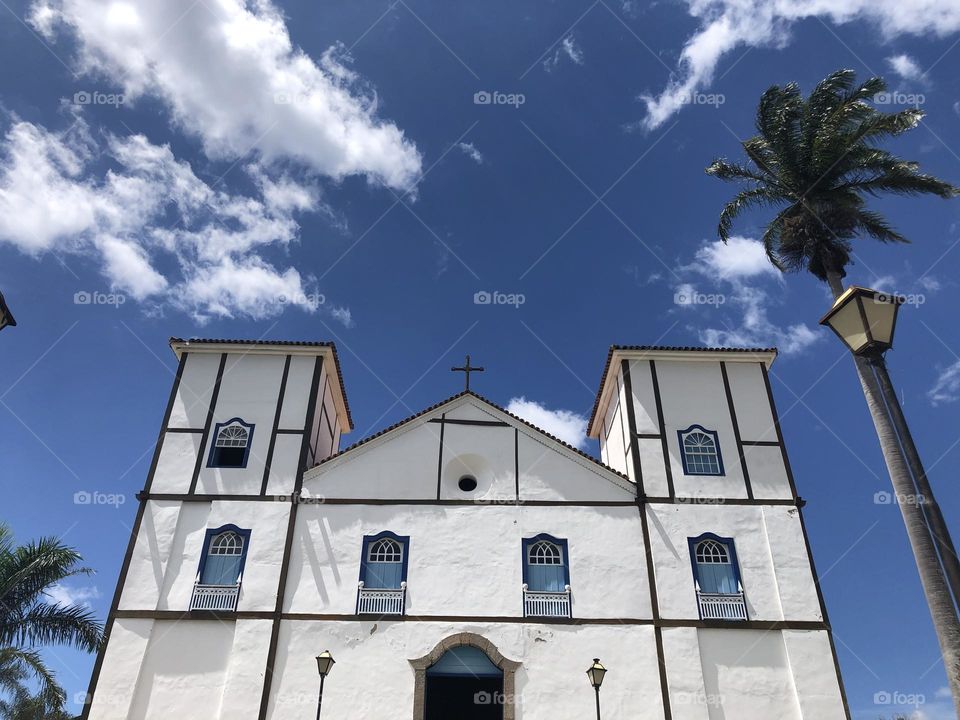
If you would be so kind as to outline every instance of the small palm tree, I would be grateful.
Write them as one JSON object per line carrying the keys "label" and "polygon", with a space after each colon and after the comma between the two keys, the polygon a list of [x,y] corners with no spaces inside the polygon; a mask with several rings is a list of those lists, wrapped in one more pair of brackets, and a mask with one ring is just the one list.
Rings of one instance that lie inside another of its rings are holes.
{"label": "small palm tree", "polygon": [[[48,592],[53,586],[67,578],[92,572],[79,564],[83,560],[77,551],[63,544],[56,538],[46,538],[21,546],[16,546],[10,528],[0,522],[0,691],[4,691],[9,698],[0,702],[0,717],[9,718],[56,718],[63,710],[65,695],[36,648],[46,645],[68,645],[94,653],[102,641],[102,627],[85,607],[50,602]],[[29,691],[27,683],[32,680],[39,690],[34,694]]]}
{"label": "small palm tree", "polygon": [[875,144],[916,127],[925,113],[915,108],[893,113],[880,112],[868,102],[887,88],[885,82],[876,76],[856,86],[853,70],[842,70],[829,75],[804,99],[796,83],[771,87],[762,95],[756,118],[758,135],[741,143],[750,164],[742,165],[718,158],[705,171],[723,180],[743,182],[746,186],[722,210],[718,230],[720,239],[727,241],[735,218],[750,207],[773,207],[781,210],[767,225],[761,241],[772,263],[783,272],[805,270],[829,284],[835,297],[843,293],[842,281],[851,260],[853,238],[865,235],[886,243],[905,243],[909,241],[890,226],[881,215],[866,208],[866,197],[889,193],[904,195],[932,194],[946,199],[954,196],[959,190],[946,182],[920,172],[917,162],[902,160]]}
{"label": "small palm tree", "polygon": [[[866,197],[890,193],[911,196],[928,194],[950,199],[960,193],[955,186],[920,171],[917,163],[900,159],[876,144],[915,128],[924,115],[918,108],[891,113],[880,112],[868,102],[887,87],[880,77],[856,84],[854,71],[842,70],[828,76],[804,99],[796,83],[771,87],[762,95],[756,117],[758,135],[741,143],[749,162],[746,166],[718,158],[705,171],[712,176],[747,185],[722,209],[717,233],[726,242],[736,216],[751,207],[775,207],[779,212],[767,224],[761,240],[771,262],[783,272],[806,270],[828,284],[835,298],[844,293],[842,280],[852,260],[854,238],[867,236],[888,244],[908,242],[880,214],[867,208]],[[925,503],[899,503],[936,631],[957,713],[960,718],[960,621],[944,571],[960,587],[960,569],[950,536],[918,457],[907,456]],[[913,497],[918,493],[906,464],[874,370],[884,369],[882,355],[871,357],[854,356],[857,369],[897,497]]]}

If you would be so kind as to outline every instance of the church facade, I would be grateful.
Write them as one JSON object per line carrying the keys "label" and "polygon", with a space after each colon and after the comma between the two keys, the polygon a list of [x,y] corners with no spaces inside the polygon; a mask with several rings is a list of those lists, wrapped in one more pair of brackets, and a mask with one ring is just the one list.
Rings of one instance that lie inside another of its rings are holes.
{"label": "church facade", "polygon": [[322,717],[373,720],[463,718],[546,720],[595,717],[595,695],[584,672],[597,657],[608,670],[600,691],[602,717],[650,720],[849,720],[836,654],[767,375],[777,351],[615,346],[609,351],[588,434],[599,441],[601,462],[467,390],[341,451],[341,437],[354,428],[334,346],[330,343],[171,339],[179,365],[107,623],[107,643],[97,658],[82,716],[91,720],[215,719],[296,720],[318,717],[318,654],[329,650],[336,663],[323,685]]}

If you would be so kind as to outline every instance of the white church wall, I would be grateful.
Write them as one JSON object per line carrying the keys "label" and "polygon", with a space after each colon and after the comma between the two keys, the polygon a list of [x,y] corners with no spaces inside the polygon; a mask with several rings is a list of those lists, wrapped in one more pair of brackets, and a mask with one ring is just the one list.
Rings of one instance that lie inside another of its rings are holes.
{"label": "white church wall", "polygon": [[775,718],[779,720],[803,720],[782,634],[763,630],[725,630],[700,628],[698,632],[701,660],[706,696],[716,701],[708,704],[709,720],[729,720],[733,718]]}
{"label": "white church wall", "polygon": [[467,506],[337,505],[302,505],[299,509],[286,597],[287,611],[352,614],[355,610],[363,537],[387,530],[410,538],[407,596],[408,615],[522,616],[522,540],[544,532],[568,541],[574,616],[592,618],[646,618],[650,616],[642,534],[636,507],[598,507],[489,505]]}
{"label": "white church wall", "polygon": [[760,441],[773,442],[777,441],[777,434],[764,379],[761,362],[749,363],[727,362],[726,368],[737,417],[741,439],[745,441]]}
{"label": "white church wall", "polygon": [[[677,496],[698,497],[721,497],[746,498],[746,489],[722,379],[719,363],[706,363],[657,360],[656,367],[675,489]],[[717,432],[725,472],[723,476],[688,476],[684,474],[680,453],[678,431],[685,430],[695,424]]]}
{"label": "white church wall", "polygon": [[[310,397],[310,392],[316,361],[316,357],[295,355],[291,357],[280,420],[278,427],[282,429],[303,429]],[[321,372],[325,375],[327,362],[323,362]],[[323,381],[321,377],[321,388]]]}
{"label": "white church wall", "polygon": [[168,432],[163,435],[159,456],[150,491],[154,493],[185,493],[189,491],[194,470],[202,439],[202,433],[184,433]]}
{"label": "white church wall", "polygon": [[662,641],[672,716],[673,720],[710,720],[708,705],[716,699],[707,696],[700,658],[700,648],[697,628],[677,627],[662,629]]}
{"label": "white church wall", "polygon": [[[206,443],[202,450],[203,458],[196,489],[200,494],[259,494],[276,411],[284,360],[284,356],[228,354],[216,406],[213,411],[213,423]],[[255,425],[246,468],[212,468],[206,466],[214,438],[215,423],[225,423],[235,417]]]}
{"label": "white church wall", "polygon": [[236,621],[232,645],[224,680],[218,718],[254,718],[261,701],[264,673],[272,628],[272,620],[263,620],[244,619]]}
{"label": "white church wall", "polygon": [[318,679],[313,656],[327,648],[338,661],[324,686],[323,715],[378,720],[393,720],[410,716],[414,700],[414,673],[409,661],[427,654],[443,639],[463,631],[475,633],[491,641],[504,656],[522,664],[516,673],[517,719],[593,717],[594,695],[583,674],[591,659],[599,654],[610,669],[602,689],[603,717],[610,720],[659,720],[663,718],[653,630],[650,626],[600,625],[555,627],[509,623],[396,622],[380,620],[367,622],[326,622],[282,621],[279,638],[276,671],[267,717],[273,720],[312,720],[315,716]]}
{"label": "white church wall", "polygon": [[[814,582],[808,566],[805,574],[795,566],[796,559],[779,555],[774,559],[771,555],[771,541],[765,531],[764,511],[760,506],[702,505],[685,503],[672,505],[651,505],[647,507],[661,616],[673,619],[695,619],[699,618],[688,540],[709,531],[723,537],[733,538],[746,599],[749,618],[753,620],[814,620],[819,619],[807,599]],[[776,526],[785,523],[800,524],[797,519],[785,513],[768,518],[778,538],[789,531]],[[783,617],[783,606],[800,615]],[[780,565],[781,581],[778,585],[775,564],[778,560]]]}
{"label": "white church wall", "polygon": [[840,689],[836,673],[829,671],[829,660],[832,656],[829,638],[826,631],[785,630],[782,634],[797,694],[798,701],[804,718],[816,718],[816,720],[844,720],[845,716]]}
{"label": "white church wall", "polygon": [[753,491],[754,497],[758,499],[789,499],[793,497],[793,493],[788,477],[781,450],[779,446],[744,446],[743,451]]}
{"label": "white church wall", "polygon": [[168,427],[202,429],[205,422],[216,377],[221,358],[219,354],[206,354],[188,353],[171,411]]}
{"label": "white church wall", "polygon": [[659,430],[659,424],[650,365],[648,360],[631,360],[629,364],[629,368],[636,426],[635,431],[640,434],[657,434]]}
{"label": "white church wall", "polygon": [[765,528],[784,617],[793,620],[823,620],[811,566],[796,508],[781,506],[769,506],[762,509]]}
{"label": "white church wall", "polygon": [[611,480],[603,470],[584,458],[560,455],[547,440],[540,441],[522,432],[519,436],[520,485],[520,502],[533,501],[631,501],[635,499],[635,490],[626,479]]}
{"label": "white church wall", "polygon": [[148,501],[139,530],[119,604],[119,609],[140,609],[155,610],[164,589],[164,580],[171,553],[171,548],[177,533],[181,503],[172,501]]}
{"label": "white church wall", "polygon": [[639,450],[641,469],[645,494],[652,497],[669,497],[669,485],[663,455],[662,443],[660,439],[641,439],[637,440]]}
{"label": "white church wall", "polygon": [[154,621],[149,619],[137,619],[121,618],[116,621],[111,632],[110,641],[104,657],[100,681],[93,699],[89,720],[126,720],[132,716],[130,711],[136,685]]}
{"label": "white church wall", "polygon": [[267,486],[267,495],[291,495],[295,487],[302,442],[302,434],[277,434],[275,444]]}
{"label": "white church wall", "polygon": [[[516,471],[515,434],[513,427],[462,425],[447,422],[444,426],[440,479],[440,499],[466,499],[485,498],[495,501],[509,501],[515,498]],[[470,475],[478,481],[476,490],[466,493],[458,487],[458,480],[465,475]]]}

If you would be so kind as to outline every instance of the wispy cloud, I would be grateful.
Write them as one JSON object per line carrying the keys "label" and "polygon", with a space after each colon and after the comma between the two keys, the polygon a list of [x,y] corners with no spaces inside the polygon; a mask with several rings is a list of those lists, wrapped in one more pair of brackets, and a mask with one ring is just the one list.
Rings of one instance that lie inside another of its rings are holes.
{"label": "wispy cloud", "polygon": [[546,71],[550,72],[556,68],[560,64],[562,60],[567,59],[578,65],[583,65],[585,59],[583,51],[577,43],[573,35],[567,35],[557,47],[553,54],[548,56],[543,62],[543,66]]}
{"label": "wispy cloud", "polygon": [[458,145],[459,149],[465,153],[469,158],[478,164],[483,164],[484,159],[483,156],[473,143],[461,142]]}
{"label": "wispy cloud", "polygon": [[96,586],[89,586],[73,587],[58,583],[47,589],[46,593],[50,603],[64,605],[75,605],[88,608],[90,607],[90,600],[101,598],[101,594]]}
{"label": "wispy cloud", "polygon": [[927,395],[932,405],[936,406],[942,404],[956,402],[960,397],[960,360],[957,361],[943,369],[939,374],[932,388],[928,391]]}

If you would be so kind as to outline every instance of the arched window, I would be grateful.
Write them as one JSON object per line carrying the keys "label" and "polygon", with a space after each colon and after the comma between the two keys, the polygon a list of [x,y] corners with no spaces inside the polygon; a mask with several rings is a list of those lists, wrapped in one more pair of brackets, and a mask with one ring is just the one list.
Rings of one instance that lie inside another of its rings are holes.
{"label": "arched window", "polygon": [[364,536],[360,578],[366,588],[373,589],[399,589],[406,580],[408,537],[401,537],[387,531],[374,536]]}
{"label": "arched window", "polygon": [[569,583],[569,571],[567,557],[567,540],[560,540],[547,535],[540,535],[533,538],[523,540],[524,561],[523,578],[528,590],[546,592],[562,592]]}
{"label": "arched window", "polygon": [[208,467],[231,468],[241,468],[246,467],[254,429],[254,425],[245,423],[239,418],[234,418],[225,423],[216,424],[213,434],[214,440],[212,444],[208,461]]}
{"label": "arched window", "polygon": [[249,531],[240,529],[233,526],[207,531],[204,554],[201,560],[200,583],[206,585],[232,586],[239,582],[245,560]]}
{"label": "arched window", "polygon": [[686,430],[678,431],[684,473],[688,475],[724,475],[717,432],[706,429],[698,425],[693,425]]}
{"label": "arched window", "polygon": [[689,540],[694,563],[694,575],[701,593],[731,595],[739,594],[739,571],[737,567],[733,539],[723,538],[709,534]]}

